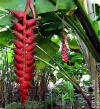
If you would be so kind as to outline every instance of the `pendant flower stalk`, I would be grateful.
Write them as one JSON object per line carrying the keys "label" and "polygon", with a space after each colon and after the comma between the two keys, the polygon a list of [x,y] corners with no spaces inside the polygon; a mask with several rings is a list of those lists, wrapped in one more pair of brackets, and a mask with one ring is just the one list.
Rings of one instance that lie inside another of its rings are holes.
{"label": "pendant flower stalk", "polygon": [[[66,63],[67,61],[68,63],[68,57],[66,44],[66,36],[65,36],[63,32],[62,36],[62,52],[61,50],[62,56],[62,61]],[[64,33],[64,25],[63,27],[63,31]]]}
{"label": "pendant flower stalk", "polygon": [[14,26],[14,30],[11,31],[14,33],[14,34],[16,38],[13,42],[14,42],[16,48],[14,48],[14,53],[15,51],[14,58],[14,65],[16,68],[14,71],[18,77],[17,76],[16,80],[19,84],[19,87],[18,88],[21,99],[22,106],[23,104],[24,106],[28,98],[28,93],[29,93],[28,89],[32,87],[32,83],[31,85],[30,80],[35,76],[34,72],[35,66],[34,64],[35,60],[33,55],[31,54],[33,54],[35,50],[34,50],[36,43],[35,45],[34,41],[36,37],[35,31],[34,31],[37,27],[36,23],[39,19],[40,18],[35,18],[28,20],[27,20],[26,16],[27,18],[27,12],[30,5],[31,3],[32,5],[32,0],[27,0],[26,7],[25,6],[25,11],[23,12],[18,11],[10,9],[6,9],[9,11],[18,19],[18,21],[22,19],[23,21],[23,25],[14,20],[11,20],[11,22],[12,22]]}

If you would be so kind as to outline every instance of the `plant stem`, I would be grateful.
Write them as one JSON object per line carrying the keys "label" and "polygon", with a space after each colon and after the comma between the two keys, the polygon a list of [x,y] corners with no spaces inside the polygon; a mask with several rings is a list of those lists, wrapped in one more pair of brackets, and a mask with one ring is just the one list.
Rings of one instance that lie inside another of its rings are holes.
{"label": "plant stem", "polygon": [[34,6],[34,0],[33,1],[33,2],[30,3],[30,8],[32,12],[33,17],[35,20],[36,16],[35,10]]}
{"label": "plant stem", "polygon": [[100,41],[98,37],[98,35],[94,27],[94,25],[93,25],[91,20],[87,14],[85,10],[83,5],[80,3],[83,1],[78,0],[74,0],[78,7],[78,8],[75,12],[75,13],[83,27],[86,32],[86,33],[88,37],[88,38],[92,44],[93,46],[93,52],[95,53],[95,57],[96,61],[100,62]]}

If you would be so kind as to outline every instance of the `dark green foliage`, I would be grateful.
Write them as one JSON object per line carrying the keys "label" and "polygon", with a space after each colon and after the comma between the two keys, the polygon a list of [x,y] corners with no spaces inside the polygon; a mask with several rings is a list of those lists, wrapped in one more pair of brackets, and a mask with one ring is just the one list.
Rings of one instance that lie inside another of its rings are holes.
{"label": "dark green foliage", "polygon": [[[80,79],[83,74],[88,74],[89,73],[88,70],[87,65],[86,67],[85,62],[83,58],[81,53],[69,52],[68,54],[69,58],[69,62],[67,63],[62,63],[60,53],[57,54],[56,61],[59,65],[65,69],[66,73],[70,74],[70,76],[76,76],[76,78],[80,80]],[[61,73],[57,73],[57,76],[59,79],[62,78],[66,80],[66,79]]]}
{"label": "dark green foliage", "polygon": [[0,32],[0,46],[2,47],[9,46],[12,42],[13,34],[8,30],[6,31]]}
{"label": "dark green foliage", "polygon": [[[70,99],[72,104],[74,100],[74,85],[72,77],[75,76],[78,81],[80,82],[81,77],[85,74],[89,74],[88,69],[83,58],[82,54],[80,53],[81,51],[76,38],[74,38],[76,34],[76,32],[85,43],[91,50],[93,53],[92,48],[88,40],[87,41],[88,38],[82,26],[76,16],[72,15],[73,16],[67,17],[66,14],[67,12],[75,10],[76,6],[73,0],[35,0],[35,5],[37,16],[41,17],[42,19],[39,24],[39,29],[37,32],[38,36],[35,42],[39,45],[36,48],[36,53],[35,55],[39,57],[46,62],[44,62],[44,63],[40,60],[36,58],[36,73],[40,74],[36,76],[40,76],[42,71],[46,68],[46,76],[50,76],[50,80],[55,84],[58,80],[59,79],[63,78],[64,82],[57,86],[59,96],[63,98],[63,102],[66,99]],[[0,30],[6,26],[8,25],[10,28],[5,31],[1,32],[0,33],[0,49],[3,48],[7,47],[8,52],[7,57],[8,57],[7,64],[5,60],[4,60],[6,65],[8,65],[12,70],[15,68],[12,66],[13,58],[13,53],[12,48],[15,48],[12,44],[12,38],[14,38],[10,30],[13,28],[11,22],[10,24],[10,19],[13,19],[11,14],[6,10],[4,9],[9,8],[18,10],[23,11],[23,10],[25,6],[26,0],[9,0],[0,0],[0,16],[4,16],[5,17],[0,18]],[[63,63],[61,59],[61,53],[57,51],[59,50],[59,45],[61,41],[62,31],[62,27],[63,23],[68,30],[68,34],[70,32],[73,36],[74,37],[68,42],[68,55],[69,59],[68,63]],[[10,79],[10,81],[9,81],[12,85],[15,81],[15,75],[13,71],[7,73],[6,75],[5,73],[7,70],[7,66],[5,68],[5,65],[1,64],[0,67],[3,70],[4,74],[2,77],[2,85],[4,86],[3,82],[5,78]],[[26,103],[26,109],[32,109],[35,105],[37,109],[39,109],[43,106],[41,104],[36,102],[34,103],[30,101]],[[96,32],[96,34],[100,35],[100,30],[99,17],[98,17],[97,21],[90,22],[94,25],[94,28]],[[21,104],[17,103],[14,102],[14,103],[7,105],[5,109],[17,109],[21,108]],[[91,82],[87,82],[83,81],[84,86],[85,85],[91,85]],[[49,101],[52,99],[50,98],[51,99],[47,99],[47,103],[51,105],[53,101]],[[32,15],[29,9],[28,17],[32,18]],[[99,16],[99,9],[100,8],[96,7],[97,15]],[[53,74],[54,70],[58,71],[58,72],[56,76]],[[34,86],[38,84],[33,81],[32,81]],[[3,60],[3,56],[0,55],[0,62],[2,58]],[[55,38],[54,35],[58,35],[58,38]],[[46,53],[45,53],[41,50],[39,49],[43,49]],[[76,51],[74,50],[78,50],[78,52],[73,52],[71,51]],[[66,16],[64,20],[62,16]],[[60,68],[57,70],[55,67]],[[71,78],[68,78],[68,74],[69,76]],[[22,21],[19,22],[22,24]],[[55,103],[55,99],[54,98],[54,103]],[[81,97],[80,100],[82,99]]]}
{"label": "dark green foliage", "polygon": [[[42,109],[43,107],[43,106],[40,102],[32,101],[27,101],[26,105],[25,103],[25,108],[28,109]],[[18,103],[14,102],[12,103],[7,105],[4,109],[22,109],[24,107],[20,104],[22,103]]]}

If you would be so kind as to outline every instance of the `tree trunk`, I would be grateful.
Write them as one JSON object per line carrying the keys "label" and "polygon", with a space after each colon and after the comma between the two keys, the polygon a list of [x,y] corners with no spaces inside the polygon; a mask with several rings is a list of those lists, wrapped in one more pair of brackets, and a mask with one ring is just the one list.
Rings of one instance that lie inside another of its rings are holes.
{"label": "tree trunk", "polygon": [[[96,109],[100,109],[100,97],[99,93],[98,80],[98,72],[96,68],[96,62],[92,55],[91,54],[88,50],[86,46],[82,40],[81,41],[80,37],[77,36],[79,43],[81,47],[84,58],[89,70],[91,73],[93,82],[94,92],[94,97],[95,101],[93,102],[96,104],[92,104],[96,106],[95,107]],[[91,0],[84,0],[84,4],[87,12],[89,14],[91,19],[93,19],[95,15],[94,14],[93,12]]]}

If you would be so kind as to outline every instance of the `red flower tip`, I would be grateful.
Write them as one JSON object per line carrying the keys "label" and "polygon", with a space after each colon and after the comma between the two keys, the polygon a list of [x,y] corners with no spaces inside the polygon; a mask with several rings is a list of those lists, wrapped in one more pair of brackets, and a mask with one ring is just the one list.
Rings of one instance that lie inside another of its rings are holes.
{"label": "red flower tip", "polygon": [[12,41],[14,42],[15,46],[19,49],[23,48],[25,44],[24,44],[21,42],[17,40]]}
{"label": "red flower tip", "polygon": [[19,23],[14,20],[11,20],[11,21],[14,25],[17,31],[21,31],[25,29],[26,28]]}
{"label": "red flower tip", "polygon": [[9,11],[13,14],[14,14],[15,17],[20,20],[22,17],[23,19],[24,13],[25,12],[22,12],[10,9],[6,9]]}
{"label": "red flower tip", "polygon": [[21,100],[22,105],[24,106],[25,105],[27,100]]}
{"label": "red flower tip", "polygon": [[40,21],[40,18],[35,18],[37,19],[26,20],[26,25],[30,27],[31,26],[35,24],[39,19]]}
{"label": "red flower tip", "polygon": [[26,38],[20,33],[14,30],[11,31],[15,34],[16,38],[23,40]]}

